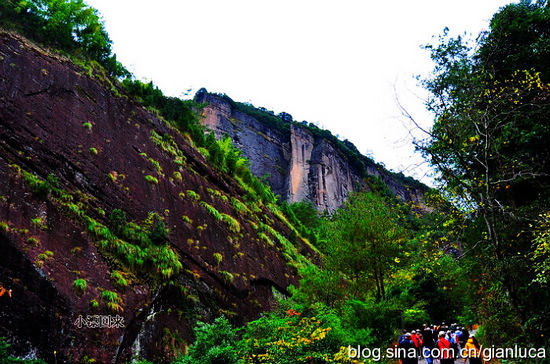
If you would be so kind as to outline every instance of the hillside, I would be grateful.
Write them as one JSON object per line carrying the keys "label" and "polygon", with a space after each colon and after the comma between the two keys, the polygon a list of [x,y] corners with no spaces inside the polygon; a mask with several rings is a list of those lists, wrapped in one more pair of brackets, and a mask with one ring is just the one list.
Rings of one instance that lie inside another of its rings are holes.
{"label": "hillside", "polygon": [[312,124],[292,121],[290,116],[286,113],[286,120],[267,111],[246,104],[235,102],[227,96],[210,93],[203,89],[196,94],[196,101],[207,104],[203,112],[203,124],[215,132],[218,139],[227,134],[236,146],[241,149],[250,162],[251,171],[258,177],[266,176],[266,180],[274,193],[280,195],[283,200],[289,202],[309,201],[320,211],[326,210],[333,212],[340,207],[351,193],[369,186],[368,179],[376,179],[402,200],[424,206],[422,199],[428,188],[414,179],[388,171],[384,167],[358,152],[354,145],[347,141],[343,142],[334,137],[329,131],[320,129]]}
{"label": "hillside", "polygon": [[[3,296],[0,308],[0,336],[9,337],[14,354],[59,362],[78,361],[93,357],[98,362],[124,362],[137,355],[159,362],[171,360],[191,342],[191,329],[197,318],[210,320],[223,313],[237,323],[252,319],[271,306],[273,289],[285,294],[287,285],[297,283],[297,268],[317,259],[317,254],[307,242],[298,237],[276,206],[243,199],[247,193],[236,180],[211,168],[192,143],[156,113],[146,110],[105,77],[99,67],[85,69],[14,34],[0,31],[0,284],[12,290],[11,297]],[[75,325],[79,315],[118,315],[123,317],[125,327],[98,330]]]}

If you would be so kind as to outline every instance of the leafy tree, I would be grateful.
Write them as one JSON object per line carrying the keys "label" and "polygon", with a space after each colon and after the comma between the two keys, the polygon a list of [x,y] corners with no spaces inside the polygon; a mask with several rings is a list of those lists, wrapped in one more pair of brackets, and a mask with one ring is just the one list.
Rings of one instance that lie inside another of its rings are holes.
{"label": "leafy tree", "polygon": [[[549,49],[547,34],[550,14],[545,2],[524,1],[504,7],[493,18],[490,31],[478,38],[475,44],[469,44],[460,37],[450,38],[444,33],[438,44],[426,46],[435,64],[434,75],[423,81],[431,96],[426,106],[435,116],[435,121],[427,139],[417,145],[441,176],[439,180],[446,194],[467,217],[472,230],[482,228],[482,235],[469,234],[476,239],[464,239],[463,246],[467,251],[476,250],[482,254],[477,261],[483,264],[485,281],[480,283],[486,294],[490,290],[493,300],[484,301],[491,307],[509,306],[517,321],[517,325],[510,325],[509,319],[499,321],[508,323],[497,330],[510,333],[509,341],[514,339],[513,327],[521,327],[523,337],[531,341],[541,341],[539,332],[549,323],[533,318],[544,316],[545,309],[537,301],[550,299],[548,293],[540,286],[531,284],[534,277],[528,258],[532,251],[531,235],[523,233],[530,230],[530,223],[543,211],[547,211],[550,197],[550,177],[547,161],[550,157],[550,147],[546,141],[550,136],[547,120],[550,110],[550,87],[547,83]],[[503,311],[481,307],[487,321],[500,322],[489,317]],[[494,305],[499,299],[503,304]],[[494,259],[486,259],[488,253]]]}
{"label": "leafy tree", "polygon": [[98,14],[97,10],[86,5],[83,0],[7,0],[0,3],[0,25],[21,32],[26,36],[39,42],[69,53],[74,56],[87,58],[97,62],[105,68],[110,75],[117,77],[129,76],[129,72],[116,60],[116,56],[112,52],[111,41]]}
{"label": "leafy tree", "polygon": [[230,364],[238,362],[237,345],[237,332],[225,317],[221,316],[215,320],[212,324],[198,322],[193,331],[196,339],[195,343],[189,348],[188,354],[174,363],[179,364],[192,363],[203,364]]}
{"label": "leafy tree", "polygon": [[386,298],[385,280],[395,264],[399,262],[398,253],[401,243],[404,237],[404,232],[397,222],[397,216],[384,200],[371,193],[359,193],[350,197],[343,208],[337,211],[334,217],[327,227],[327,239],[332,243],[327,246],[327,266],[341,272],[351,280],[353,291],[352,295],[357,296],[362,289],[367,289],[374,283],[377,301]]}

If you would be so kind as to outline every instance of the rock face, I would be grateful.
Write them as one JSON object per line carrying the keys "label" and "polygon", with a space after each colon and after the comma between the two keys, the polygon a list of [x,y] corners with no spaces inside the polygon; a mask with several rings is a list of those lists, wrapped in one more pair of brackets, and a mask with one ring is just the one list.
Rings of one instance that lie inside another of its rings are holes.
{"label": "rock face", "polygon": [[[224,312],[238,323],[254,318],[272,303],[272,289],[285,293],[289,284],[296,284],[296,266],[285,260],[282,245],[273,237],[274,246],[270,246],[258,237],[257,227],[260,222],[270,225],[284,237],[292,236],[290,228],[266,207],[257,206],[259,213],[239,207],[237,199],[245,193],[237,182],[220,174],[208,166],[203,156],[164,122],[125,96],[96,70],[84,70],[64,58],[50,53],[13,34],[0,31],[0,284],[13,294],[0,296],[0,336],[6,336],[15,355],[41,358],[49,362],[80,362],[87,358],[103,363],[122,363],[138,356],[160,363],[169,361],[192,340],[191,328],[197,319],[209,320]],[[116,258],[117,250],[106,254],[105,241],[98,241],[92,220],[109,227],[108,216],[114,208],[125,211],[128,221],[142,222],[153,212],[161,216],[169,230],[169,246],[176,254],[183,268],[170,278],[159,281],[151,278],[161,268],[140,264],[126,266]],[[266,129],[266,138],[255,133],[238,132],[242,145],[260,142],[270,155],[255,172],[270,171],[290,158],[289,142],[274,146],[281,136]],[[75,325],[80,315],[116,315],[123,317],[124,328],[93,328]],[[28,176],[44,181],[49,177],[57,180],[64,197],[56,198],[32,189]],[[116,292],[121,299],[118,311],[109,308],[104,291]],[[294,245],[299,252],[315,260],[317,255],[301,240]],[[121,288],[112,277],[113,270],[121,270],[129,283]],[[220,119],[228,129],[231,125],[230,110],[219,108]],[[287,171],[270,177],[283,190],[287,181]],[[237,221],[231,225],[216,217],[207,206]],[[77,278],[87,281],[86,289],[79,292],[74,283]],[[259,151],[252,161],[264,160],[263,152]],[[251,124],[255,121],[240,114],[241,119]]]}
{"label": "rock face", "polygon": [[[365,186],[364,176],[354,163],[330,141],[322,136],[316,135],[300,123],[293,123],[281,120],[285,124],[284,128],[275,127],[267,122],[262,122],[235,107],[235,103],[225,97],[209,93],[202,89],[196,95],[197,101],[208,105],[204,109],[202,123],[215,132],[217,139],[227,134],[249,160],[252,172],[257,176],[265,176],[273,192],[288,202],[309,201],[320,210],[334,211],[343,204],[350,193]],[[423,206],[422,197],[429,188],[417,182],[408,183],[397,175],[389,172],[379,165],[364,158],[362,163],[367,174],[378,178],[399,198]]]}

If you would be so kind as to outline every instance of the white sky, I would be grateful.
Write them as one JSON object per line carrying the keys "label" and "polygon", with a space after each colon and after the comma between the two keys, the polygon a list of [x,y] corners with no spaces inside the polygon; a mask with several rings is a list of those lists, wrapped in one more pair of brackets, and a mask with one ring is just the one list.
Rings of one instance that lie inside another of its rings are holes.
{"label": "white sky", "polygon": [[432,68],[428,53],[420,48],[447,26],[454,33],[476,33],[487,28],[489,20],[498,8],[512,1],[496,0],[395,0],[391,1],[347,0],[334,1],[284,0],[271,1],[263,0],[85,0],[102,14],[119,60],[141,80],[151,80],[168,95],[181,96],[190,88],[193,94],[202,86],[211,92],[223,92],[236,101],[249,102],[278,112],[285,111],[293,115],[294,119],[313,122],[354,143],[362,153],[371,153],[377,161],[396,171],[403,171],[431,185],[431,179],[423,176],[428,169],[426,165],[414,168],[423,159],[414,151],[405,122],[395,102],[396,91],[402,104],[424,125],[431,125],[431,117],[424,109],[422,98],[426,96],[413,77],[418,74],[428,74]]}

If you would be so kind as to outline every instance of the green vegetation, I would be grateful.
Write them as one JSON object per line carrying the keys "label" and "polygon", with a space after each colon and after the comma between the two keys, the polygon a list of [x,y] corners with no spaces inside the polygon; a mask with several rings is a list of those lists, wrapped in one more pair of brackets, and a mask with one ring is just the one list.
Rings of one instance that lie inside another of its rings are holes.
{"label": "green vegetation", "polygon": [[118,295],[117,293],[112,291],[104,290],[101,295],[103,299],[106,303],[109,310],[113,312],[119,312],[123,311],[122,306],[122,300]]}
{"label": "green vegetation", "polygon": [[45,217],[39,217],[31,219],[31,224],[35,227],[41,230],[46,230],[47,228],[47,226],[45,222]]}
{"label": "green vegetation", "polygon": [[229,272],[225,271],[220,271],[219,273],[223,280],[228,284],[232,284],[234,280],[234,275]]}
{"label": "green vegetation", "polygon": [[29,237],[26,241],[27,244],[32,246],[35,247],[39,244],[39,240],[37,238],[33,237]]}
{"label": "green vegetation", "polygon": [[196,201],[199,201],[200,199],[200,195],[194,191],[192,190],[187,190],[186,192],[189,197]]}
{"label": "green vegetation", "polygon": [[99,303],[96,299],[92,299],[91,301],[90,299],[90,305],[92,309],[97,310],[99,307]]}
{"label": "green vegetation", "polygon": [[236,219],[231,216],[224,213],[221,213],[221,220],[225,222],[227,225],[230,231],[234,233],[239,233],[240,231],[240,224]]}
{"label": "green vegetation", "polygon": [[222,220],[222,216],[217,209],[212,206],[209,204],[203,201],[201,201],[200,204],[204,207],[205,207],[208,212],[218,220]]}
{"label": "green vegetation", "polygon": [[[340,344],[388,346],[398,327],[416,328],[422,321],[480,323],[478,334],[484,345],[549,347],[550,292],[547,285],[550,266],[550,182],[547,162],[550,158],[550,129],[548,125],[550,84],[548,33],[550,9],[545,1],[525,1],[503,7],[492,19],[490,29],[470,45],[444,33],[437,44],[426,46],[435,64],[434,72],[422,82],[431,95],[427,107],[436,119],[425,140],[418,141],[418,147],[438,173],[441,193],[432,192],[426,197],[430,210],[420,217],[412,205],[397,200],[379,178],[366,175],[366,167],[384,168],[358,152],[355,146],[310,123],[299,124],[314,135],[329,140],[365,178],[370,192],[356,193],[332,216],[320,216],[310,203],[276,204],[277,200],[270,189],[250,172],[249,163],[227,137],[217,140],[212,132],[206,134],[196,119],[202,105],[163,95],[157,87],[127,78],[111,90],[122,89],[179,134],[161,135],[151,129],[151,140],[182,172],[187,158],[175,139],[188,140],[221,174],[234,177],[244,190],[242,201],[231,196],[231,205],[255,230],[261,243],[277,250],[300,279],[299,287],[290,287],[291,298],[280,301],[274,311],[235,330],[224,317],[211,324],[199,323],[195,331],[196,341],[178,362],[198,363],[271,362],[347,362],[347,353]],[[143,222],[127,221],[126,212],[115,208],[107,218],[93,208],[84,193],[63,191],[53,173],[43,179],[12,164],[11,169],[28,185],[35,198],[49,201],[85,228],[106,260],[118,269],[110,275],[116,288],[127,288],[129,276],[146,281],[152,288],[175,284],[173,277],[184,268],[170,244],[170,233],[161,215],[152,212]],[[128,75],[111,52],[109,40],[95,12],[80,1],[7,0],[0,4],[0,25],[21,32],[84,61],[84,67],[97,74],[119,77]],[[236,103],[223,96],[239,112],[246,113],[286,135],[293,122],[288,114],[276,115],[248,104]],[[202,200],[199,204],[237,236],[227,238],[237,250],[241,243],[253,243],[237,220]],[[102,298],[112,312],[122,312],[122,298],[115,292],[100,289]],[[235,278],[255,280],[256,276],[219,271],[220,278],[229,286]],[[221,205],[228,202],[228,195],[210,188],[208,192]],[[47,250],[37,256],[36,265],[40,267],[55,255]],[[178,196],[200,202],[201,196],[191,189]],[[415,182],[399,173],[392,175],[406,185],[419,186]],[[163,170],[158,162],[142,154],[161,176]],[[73,287],[84,292],[87,281],[77,278]],[[276,220],[287,228],[289,237],[274,229]],[[199,271],[185,270],[194,280],[202,279]],[[225,256],[214,252],[213,259],[219,267]],[[12,227],[25,240],[28,229]],[[123,177],[114,171],[107,175],[114,182]],[[201,249],[197,241],[188,237],[189,247]],[[159,179],[147,174],[146,180],[157,185]],[[7,222],[1,222],[0,231],[11,231]],[[182,182],[181,172],[174,172],[173,179]],[[0,356],[5,357],[5,346],[0,340]],[[100,304],[94,299],[90,303],[96,310]],[[85,122],[83,128],[92,129],[92,122]],[[250,305],[261,306],[257,300],[250,300]],[[193,223],[186,215],[181,217],[186,223]],[[197,235],[207,227],[198,225]],[[39,243],[33,236],[25,241]],[[310,261],[320,259],[319,266]]]}
{"label": "green vegetation", "polygon": [[21,359],[8,355],[8,350],[11,345],[7,343],[5,337],[0,337],[0,363],[5,364],[17,364],[22,363],[31,364],[45,364],[45,362],[41,360],[35,359],[36,360],[28,359]]}
{"label": "green vegetation", "polygon": [[216,263],[216,265],[218,265],[222,262],[223,258],[223,255],[220,253],[214,253],[213,256]]}
{"label": "green vegetation", "polygon": [[35,197],[45,200],[52,194],[57,197],[60,195],[61,191],[58,185],[58,181],[57,177],[50,173],[46,179],[44,180],[35,175],[23,170],[18,166],[14,164],[10,165],[10,167],[15,170],[18,176],[22,176],[24,181],[28,184]]}
{"label": "green vegetation", "polygon": [[128,282],[124,276],[124,273],[116,270],[111,273],[110,279],[117,288],[122,289],[126,288],[128,286]]}
{"label": "green vegetation", "polygon": [[115,173],[111,172],[107,174],[107,176],[112,182],[116,182],[117,180],[117,175]]}
{"label": "green vegetation", "polygon": [[546,215],[550,198],[550,184],[546,160],[550,159],[548,118],[550,107],[548,101],[550,77],[548,35],[547,31],[550,20],[550,9],[545,1],[522,1],[504,7],[492,18],[489,31],[470,44],[460,37],[452,38],[445,31],[436,44],[426,46],[435,64],[434,72],[422,82],[431,95],[426,107],[436,116],[429,136],[416,144],[439,174],[442,192],[450,202],[450,206],[461,214],[463,223],[458,225],[453,217],[453,226],[464,250],[460,263],[471,288],[467,293],[479,301],[472,310],[481,324],[482,343],[504,346],[516,344],[527,347],[550,347],[550,339],[547,334],[550,330],[550,292],[545,280],[546,244]]}
{"label": "green vegetation", "polygon": [[36,266],[41,267],[48,261],[53,258],[54,254],[52,251],[47,250],[42,253],[38,254],[37,258],[35,262]]}
{"label": "green vegetation", "polygon": [[[78,192],[70,193],[57,187],[57,179],[51,173],[46,181],[23,170],[19,166],[11,165],[17,176],[22,176],[23,179],[36,194],[50,200],[54,203],[68,211],[72,211],[71,216],[86,226],[88,232],[94,239],[100,251],[122,266],[141,274],[143,278],[149,277],[152,284],[158,284],[158,282],[168,278],[182,269],[182,265],[175,251],[171,249],[168,239],[168,231],[161,216],[155,213],[150,213],[147,219],[140,224],[126,221],[126,215],[122,210],[114,209],[109,218],[113,232],[106,226],[88,215],[86,211],[87,196]],[[36,264],[41,267],[54,253],[46,252],[39,255]]]}
{"label": "green vegetation", "polygon": [[182,219],[183,221],[187,223],[192,225],[193,222],[188,216],[184,215],[183,214]]}
{"label": "green vegetation", "polygon": [[73,286],[75,289],[79,294],[83,294],[87,287],[87,281],[84,279],[76,279],[73,284]]}
{"label": "green vegetation", "polygon": [[115,77],[128,76],[129,72],[116,60],[116,56],[112,54],[111,42],[100,19],[96,10],[87,6],[82,0],[52,0],[48,1],[42,0],[29,0],[25,1],[7,0],[0,3],[0,26],[9,29],[13,29],[40,43],[48,45],[65,52],[75,59],[89,59],[98,63],[107,70],[108,74]]}
{"label": "green vegetation", "polygon": [[145,178],[146,181],[153,184],[158,184],[158,179],[155,177],[150,175],[146,175]]}
{"label": "green vegetation", "polygon": [[90,154],[94,156],[98,155],[98,152],[96,148],[94,147],[90,147],[89,150]]}
{"label": "green vegetation", "polygon": [[246,205],[236,198],[235,197],[231,197],[231,201],[234,208],[236,212],[243,216],[250,212],[250,211]]}

